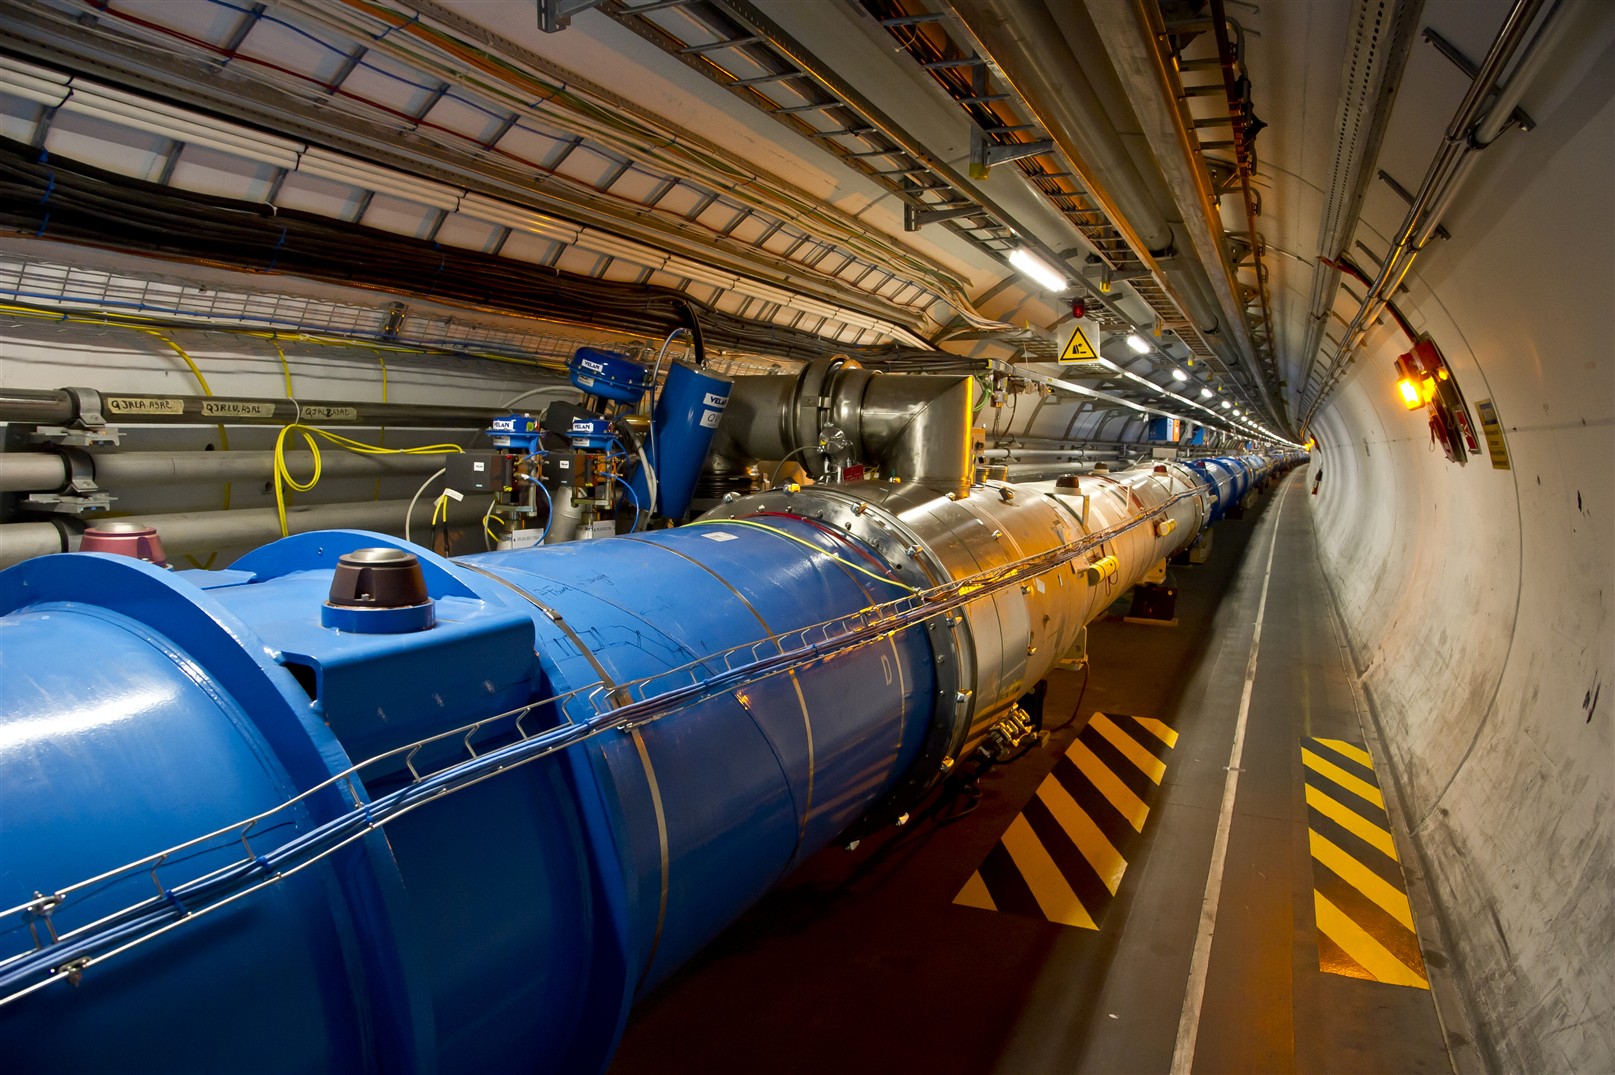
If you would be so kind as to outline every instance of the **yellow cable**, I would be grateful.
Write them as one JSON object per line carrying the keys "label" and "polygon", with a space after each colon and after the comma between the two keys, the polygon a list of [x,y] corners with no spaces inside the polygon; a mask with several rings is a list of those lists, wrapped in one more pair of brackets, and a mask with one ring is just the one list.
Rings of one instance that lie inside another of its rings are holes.
{"label": "yellow cable", "polygon": [[204,395],[211,397],[213,394],[209,385],[196,363],[182,347],[160,331],[142,328],[138,330],[162,342],[170,348],[186,363],[199,385]]}
{"label": "yellow cable", "polygon": [[287,398],[291,399],[295,397],[290,369],[286,356],[277,339],[271,336],[269,342],[276,352],[282,365]]}
{"label": "yellow cable", "polygon": [[[452,355],[553,370],[560,368],[554,360],[536,360],[471,349],[375,344],[342,337],[319,336],[306,333],[288,334],[250,330],[224,324],[207,324],[194,327],[256,339],[276,339],[316,345],[348,348],[368,346],[398,354],[426,355],[447,353]],[[65,323],[118,327],[156,334],[156,329],[143,328],[145,324],[168,324],[163,319],[126,314],[106,312],[90,317],[19,305],[0,303],[0,311],[18,316]]]}
{"label": "yellow cable", "polygon": [[[460,453],[465,449],[455,444],[437,444],[403,448],[388,448],[364,443],[330,431],[297,423],[292,423],[279,430],[274,451],[274,487],[279,525],[283,537],[289,534],[285,503],[286,486],[297,492],[308,492],[316,486],[322,475],[322,458],[316,438],[322,439],[334,446],[357,454],[370,455],[416,455]],[[287,436],[294,433],[302,437],[312,456],[312,473],[308,479],[300,481],[292,475],[287,464],[285,449]],[[433,523],[437,521],[438,512],[434,511]]]}
{"label": "yellow cable", "polygon": [[797,543],[844,566],[876,580],[909,592],[918,592],[915,588],[869,570],[861,565],[829,552],[810,542],[775,527],[749,520],[735,519],[703,519],[690,522],[687,526],[706,525],[721,525],[726,524],[749,527],[775,534]]}
{"label": "yellow cable", "polygon": [[[141,332],[158,340],[168,346],[186,363],[205,396],[211,397],[213,393],[205,377],[194,360],[178,343],[161,332],[154,329],[138,328]],[[223,492],[223,510],[228,511],[231,507],[233,485],[226,480]],[[227,428],[222,423],[217,426],[220,439],[220,446],[223,451],[230,451]],[[205,564],[198,566],[209,570],[217,555],[216,550],[209,555]],[[190,557],[191,563],[196,564],[195,557]]]}

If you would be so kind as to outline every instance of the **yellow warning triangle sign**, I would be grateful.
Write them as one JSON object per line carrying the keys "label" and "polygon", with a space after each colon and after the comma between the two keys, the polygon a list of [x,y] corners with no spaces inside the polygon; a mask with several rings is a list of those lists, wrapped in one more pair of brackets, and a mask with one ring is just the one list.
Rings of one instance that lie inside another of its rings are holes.
{"label": "yellow warning triangle sign", "polygon": [[1072,332],[1059,357],[1059,362],[1065,363],[1095,360],[1099,357],[1096,350],[1089,341],[1080,324],[1075,324]]}

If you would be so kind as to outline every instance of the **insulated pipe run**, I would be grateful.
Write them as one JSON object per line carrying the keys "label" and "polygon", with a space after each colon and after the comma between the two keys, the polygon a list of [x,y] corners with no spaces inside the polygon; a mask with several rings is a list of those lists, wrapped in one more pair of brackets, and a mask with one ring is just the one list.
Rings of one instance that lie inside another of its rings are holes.
{"label": "insulated pipe run", "polygon": [[[168,484],[197,484],[272,478],[275,453],[268,451],[230,451],[226,452],[87,452],[73,459],[61,454],[44,452],[0,454],[0,492],[50,492],[65,488],[71,478],[90,477],[103,489]],[[363,455],[333,451],[321,453],[322,478],[377,478],[426,475],[443,467],[448,455]],[[312,458],[305,452],[287,452],[286,465],[296,476],[312,472]],[[87,461],[89,474],[71,473],[77,461]]]}
{"label": "insulated pipe run", "polygon": [[1066,450],[1050,449],[990,448],[979,453],[982,458],[990,460],[999,459],[1038,458],[1079,460],[1097,457],[1107,459],[1117,458],[1116,453],[1081,449]]}
{"label": "insulated pipe run", "polygon": [[1282,416],[1259,363],[1237,280],[1228,259],[1222,218],[1207,173],[1198,158],[1198,141],[1188,127],[1174,94],[1174,76],[1159,45],[1166,32],[1154,3],[1128,2],[1089,3],[1086,8],[1109,60],[1114,65],[1148,141],[1155,170],[1161,178],[1182,222],[1175,228],[1187,242],[1179,251],[1177,283],[1186,303],[1185,313],[1198,323],[1209,325],[1217,335],[1208,340],[1231,372],[1245,371],[1275,422]]}
{"label": "insulated pipe run", "polygon": [[1051,11],[1041,2],[1028,4],[1021,0],[952,0],[950,7],[1042,121],[1115,226],[1134,237],[1140,254],[1165,257],[1173,248],[1172,226],[1148,192],[1145,182],[1082,66],[1076,59]]}
{"label": "insulated pipe run", "polygon": [[452,407],[339,400],[297,400],[288,398],[224,396],[198,396],[104,391],[82,387],[51,390],[6,389],[0,392],[0,422],[59,425],[86,424],[286,425],[295,422],[318,426],[483,427],[506,412],[493,408]]}
{"label": "insulated pipe run", "polygon": [[[1140,164],[1128,150],[1087,72],[1091,68],[1077,59],[1058,21],[1046,4],[999,0],[956,0],[950,6],[991,57],[1073,165],[1113,225],[1124,233],[1140,259],[1173,295],[1185,314],[1206,337],[1232,376],[1246,367],[1240,341],[1245,340],[1243,313],[1235,303],[1228,315],[1210,275],[1214,270],[1193,253],[1207,250],[1206,243],[1194,243],[1166,214],[1151,188],[1168,188],[1153,161],[1147,166],[1157,174],[1147,178]],[[1069,4],[1063,12],[1068,19],[1082,15],[1081,8]],[[1241,319],[1231,332],[1223,332],[1229,315]],[[1260,370],[1250,371],[1265,396]],[[1227,275],[1219,260],[1215,271]]]}
{"label": "insulated pipe run", "polygon": [[[117,521],[155,528],[171,558],[223,548],[241,548],[276,539],[280,533],[277,512],[273,507],[119,517]],[[287,507],[287,524],[293,534],[345,526],[360,527],[385,533],[402,533],[408,500]],[[0,568],[40,555],[77,550],[79,533],[51,522],[17,522],[0,525]],[[449,502],[449,521],[454,526],[473,526],[480,520],[486,503]],[[417,501],[409,522],[415,536],[425,539],[430,526],[433,501],[425,496]],[[93,517],[85,525],[95,526]]]}

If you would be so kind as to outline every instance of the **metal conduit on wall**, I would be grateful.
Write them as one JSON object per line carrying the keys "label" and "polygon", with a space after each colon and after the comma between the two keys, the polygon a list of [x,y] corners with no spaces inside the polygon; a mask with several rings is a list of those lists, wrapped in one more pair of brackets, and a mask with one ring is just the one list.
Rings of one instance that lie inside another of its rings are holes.
{"label": "metal conduit on wall", "polygon": [[[631,1005],[800,862],[863,817],[889,820],[950,771],[1067,649],[1082,626],[1153,565],[1193,539],[1212,510],[1204,481],[1191,468],[1165,463],[1052,491],[990,482],[963,491],[871,481],[741,498],[698,526],[450,561],[377,534],[329,531],[276,541],[220,572],[169,573],[121,556],[47,556],[0,574],[0,760],[14,777],[0,784],[0,939],[0,1036],[17,1067],[119,1068],[131,1054],[162,1070],[598,1070],[607,1062]],[[375,546],[407,551],[421,566],[417,604],[359,609],[333,605],[338,557]],[[1265,477],[1278,463],[1261,458],[1230,469]]]}

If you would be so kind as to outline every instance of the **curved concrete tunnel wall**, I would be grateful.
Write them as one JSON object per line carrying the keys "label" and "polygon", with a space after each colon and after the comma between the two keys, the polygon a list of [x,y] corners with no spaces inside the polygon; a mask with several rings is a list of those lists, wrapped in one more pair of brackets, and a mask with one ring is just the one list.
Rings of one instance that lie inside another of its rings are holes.
{"label": "curved concrete tunnel wall", "polygon": [[1497,154],[1466,213],[1451,222],[1454,241],[1427,254],[1398,304],[1416,327],[1435,338],[1469,403],[1493,399],[1505,429],[1512,470],[1493,469],[1484,448],[1460,468],[1431,445],[1423,414],[1402,409],[1390,364],[1408,343],[1394,328],[1377,329],[1348,381],[1315,423],[1324,482],[1312,504],[1322,559],[1405,799],[1407,819],[1443,909],[1459,981],[1478,1019],[1479,1044],[1498,1071],[1615,1071],[1615,845],[1611,833],[1615,802],[1615,644],[1611,623],[1615,600],[1615,369],[1611,314],[1615,307],[1615,81],[1606,57],[1533,132]]}

